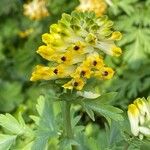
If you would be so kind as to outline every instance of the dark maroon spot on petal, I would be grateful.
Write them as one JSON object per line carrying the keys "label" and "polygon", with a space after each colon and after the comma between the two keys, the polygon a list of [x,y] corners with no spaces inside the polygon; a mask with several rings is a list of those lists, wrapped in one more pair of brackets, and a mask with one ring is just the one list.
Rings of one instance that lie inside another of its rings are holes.
{"label": "dark maroon spot on petal", "polygon": [[81,76],[84,76],[86,73],[86,71],[81,71],[80,75],[81,73]]}
{"label": "dark maroon spot on petal", "polygon": [[78,82],[74,82],[74,85],[75,87],[78,86]]}
{"label": "dark maroon spot on petal", "polygon": [[66,61],[66,57],[64,56],[62,57],[61,58],[62,61]]}
{"label": "dark maroon spot on petal", "polygon": [[104,71],[103,74],[105,76],[109,75],[108,74],[108,71]]}
{"label": "dark maroon spot on petal", "polygon": [[55,69],[53,72],[56,74],[58,74],[58,69]]}
{"label": "dark maroon spot on petal", "polygon": [[97,65],[97,61],[93,61],[93,65],[96,66]]}
{"label": "dark maroon spot on petal", "polygon": [[74,50],[79,50],[80,47],[78,46],[74,46]]}

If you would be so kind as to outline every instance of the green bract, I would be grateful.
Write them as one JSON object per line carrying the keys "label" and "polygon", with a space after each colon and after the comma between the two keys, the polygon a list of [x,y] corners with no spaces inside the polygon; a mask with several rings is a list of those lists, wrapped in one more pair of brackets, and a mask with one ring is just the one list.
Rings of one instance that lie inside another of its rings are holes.
{"label": "green bract", "polygon": [[[119,49],[115,51],[113,48],[116,48],[116,46],[114,42],[114,40],[118,40],[121,39],[121,33],[119,32],[115,32],[114,31],[115,35],[114,37],[112,26],[113,26],[113,22],[109,20],[107,16],[99,17],[96,16],[94,12],[81,12],[75,11],[70,14],[72,15],[67,14],[63,14],[61,19],[62,20],[58,21],[58,24],[54,24],[50,26],[50,32],[51,34],[55,33],[60,35],[61,37],[60,39],[56,36],[53,37],[53,39],[57,39],[57,41],[52,39],[51,44],[55,46],[59,46],[64,44],[64,47],[68,47],[67,46],[66,44],[70,42],[84,41],[91,45],[91,49],[99,49],[103,51],[108,54],[113,55],[119,55],[120,52],[121,54],[121,50]],[[62,40],[63,37],[63,40],[67,40],[65,42],[65,44]],[[47,42],[47,40],[42,40],[45,42]]]}

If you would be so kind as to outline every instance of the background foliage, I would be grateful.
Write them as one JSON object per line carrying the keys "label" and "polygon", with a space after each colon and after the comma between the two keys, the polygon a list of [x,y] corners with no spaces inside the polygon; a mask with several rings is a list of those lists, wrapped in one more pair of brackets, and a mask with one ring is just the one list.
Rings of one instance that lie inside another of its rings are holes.
{"label": "background foliage", "polygon": [[[3,128],[0,135],[0,140],[3,140],[2,145],[0,142],[0,150],[10,149],[11,145],[15,149],[29,150],[32,144],[32,149],[38,150],[43,150],[44,148],[60,150],[58,138],[61,134],[62,122],[60,114],[60,108],[59,104],[50,102],[51,106],[47,101],[49,99],[57,99],[56,95],[57,91],[49,90],[48,87],[51,86],[44,83],[31,83],[29,80],[33,68],[36,64],[45,63],[35,52],[38,47],[41,43],[41,35],[48,31],[50,24],[57,22],[63,12],[69,13],[75,9],[79,4],[78,0],[49,0],[48,3],[49,16],[39,21],[33,21],[23,15],[23,4],[26,2],[22,0],[1,0],[0,3],[0,113],[11,113],[0,116],[0,124]],[[116,72],[114,78],[111,80],[99,85],[98,87],[101,92],[118,92],[111,104],[123,109],[126,112],[128,104],[132,102],[137,97],[148,97],[150,94],[150,39],[150,0],[112,0],[112,3],[109,5],[106,13],[115,24],[115,28],[123,33],[123,38],[118,44],[123,48],[123,54],[122,59],[106,57],[105,62],[114,68]],[[72,123],[74,123],[76,133],[78,134],[78,144],[82,143],[81,150],[85,149],[92,150],[108,149],[119,150],[126,149],[130,150],[139,149],[147,150],[150,145],[149,145],[148,141],[139,141],[138,139],[131,137],[129,126],[125,112],[124,115],[126,119],[118,124],[116,121],[112,121],[110,127],[105,119],[97,114],[95,114],[95,123],[89,118],[93,115],[89,107],[92,109],[97,109],[89,103],[87,107],[89,111],[88,113],[90,117],[88,117],[80,107],[76,106],[73,110],[75,117],[72,117]],[[31,28],[34,30],[29,36],[22,38],[19,36],[19,32],[24,31]],[[67,144],[63,140],[60,147],[63,149],[68,149]],[[80,131],[84,128],[81,126],[75,126],[76,124],[85,125],[84,133]],[[37,100],[40,94],[47,95],[45,99],[41,97]],[[110,114],[110,118],[114,118],[113,113]],[[49,141],[48,144],[43,142]],[[13,144],[15,140],[17,144]],[[29,115],[35,115],[33,116],[29,117]],[[25,148],[21,146],[26,145]],[[90,85],[93,86],[94,82]]]}

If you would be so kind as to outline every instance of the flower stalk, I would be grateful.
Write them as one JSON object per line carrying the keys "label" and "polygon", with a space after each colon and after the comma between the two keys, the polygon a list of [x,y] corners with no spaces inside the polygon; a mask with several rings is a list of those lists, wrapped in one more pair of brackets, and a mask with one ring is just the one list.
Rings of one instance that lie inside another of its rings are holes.
{"label": "flower stalk", "polygon": [[70,112],[71,104],[65,101],[61,102],[63,103],[63,112],[64,126],[64,130],[66,135],[65,135],[68,139],[72,139],[73,137],[73,135],[71,123],[71,117]]}
{"label": "flower stalk", "polygon": [[[71,110],[70,112],[71,107],[71,103],[67,102],[68,101],[63,101],[62,104],[62,112],[64,124],[64,133],[67,139],[72,140],[74,139],[74,134],[72,129],[71,120]],[[76,150],[77,149],[75,145],[72,145],[72,150]]]}

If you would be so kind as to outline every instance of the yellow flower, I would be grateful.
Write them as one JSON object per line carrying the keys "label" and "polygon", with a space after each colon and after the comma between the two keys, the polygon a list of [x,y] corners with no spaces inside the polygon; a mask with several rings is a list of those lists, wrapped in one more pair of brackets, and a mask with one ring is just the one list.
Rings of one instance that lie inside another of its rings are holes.
{"label": "yellow flower", "polygon": [[68,49],[70,51],[74,53],[75,54],[82,54],[86,53],[85,47],[86,49],[86,44],[84,42],[78,41],[76,43],[71,45]]}
{"label": "yellow flower", "polygon": [[93,72],[94,71],[91,71],[90,67],[87,67],[83,65],[82,65],[78,67],[73,75],[71,75],[72,77],[77,78],[83,77],[84,78],[88,78],[86,79],[90,78]]}
{"label": "yellow flower", "polygon": [[114,46],[113,48],[112,46],[112,51],[113,55],[119,57],[122,53],[122,51],[120,47],[118,47]]}
{"label": "yellow flower", "polygon": [[114,70],[112,68],[106,67],[101,68],[98,72],[97,70],[95,73],[95,76],[102,79],[111,79],[112,78],[114,74]]}
{"label": "yellow flower", "polygon": [[61,37],[59,34],[50,34],[46,33],[42,35],[42,40],[45,44],[54,46],[58,46],[63,44],[63,40],[62,42]]}
{"label": "yellow flower", "polygon": [[53,78],[53,74],[52,76],[53,72],[52,69],[48,67],[37,65],[35,68],[34,72],[33,72],[31,77],[30,80],[31,81],[42,80],[40,79],[45,80],[49,80]]}
{"label": "yellow flower", "polygon": [[43,45],[39,47],[37,51],[37,53],[41,55],[43,58],[48,60],[51,61],[53,60],[53,57],[51,57],[55,54],[55,50],[54,50],[49,46],[48,46]]}
{"label": "yellow flower", "polygon": [[110,39],[105,41],[99,42],[97,42],[99,43],[95,46],[101,48],[102,51],[107,54],[113,56],[119,57],[122,53],[122,52],[121,48],[116,46],[112,40],[113,39]]}
{"label": "yellow flower", "polygon": [[150,110],[149,110],[147,101],[143,99],[138,98],[138,99],[135,100],[134,103],[138,108],[140,111],[142,115],[148,114],[146,115],[150,116]]}
{"label": "yellow flower", "polygon": [[137,107],[135,106],[137,105],[131,104],[128,106],[128,115],[130,122],[131,126],[131,130],[134,135],[137,136],[139,134],[139,130],[138,126],[139,122],[139,111]]}
{"label": "yellow flower", "polygon": [[66,78],[71,74],[74,72],[75,67],[73,66],[68,66],[64,64],[62,64],[58,65],[58,66],[53,68],[53,72],[57,78]]}
{"label": "yellow flower", "polygon": [[22,38],[26,38],[28,36],[33,32],[33,28],[29,28],[31,29],[28,29],[24,31],[19,32],[19,36]]}
{"label": "yellow flower", "polygon": [[143,98],[139,98],[134,101],[134,104],[130,104],[128,107],[128,115],[130,123],[131,129],[132,134],[135,136],[139,136],[140,139],[143,139],[144,136],[149,137],[150,137],[150,123],[149,125],[150,119],[150,105],[149,101],[147,101]]}
{"label": "yellow flower", "polygon": [[77,90],[82,90],[83,86],[85,85],[85,81],[83,79],[79,78],[75,78],[73,79],[67,83],[62,86],[66,89],[68,89],[72,90],[74,88]]}
{"label": "yellow flower", "polygon": [[24,11],[24,15],[27,16],[32,20],[39,20],[47,16],[49,16],[49,13],[46,7],[46,0],[33,0],[33,1],[27,4],[25,4],[23,5]]}
{"label": "yellow flower", "polygon": [[72,53],[71,52],[67,52],[61,55],[60,56],[57,60],[58,60],[58,63],[63,63],[67,65],[69,65],[73,64],[73,58],[74,58]]}
{"label": "yellow flower", "polygon": [[60,34],[65,37],[69,36],[70,34],[71,36],[71,30],[67,30],[69,29],[65,30],[67,29],[62,26],[64,25],[58,24],[52,24],[50,28],[50,32],[53,34]]}
{"label": "yellow flower", "polygon": [[104,0],[80,0],[80,4],[77,8],[77,10],[84,11],[94,11],[95,12],[97,16],[99,16],[103,15],[106,10],[107,6],[107,5]]}
{"label": "yellow flower", "polygon": [[78,54],[71,51],[67,51],[66,53],[60,55],[58,59],[57,57],[57,62],[59,63],[63,63],[67,65],[71,65],[76,64],[82,62],[85,58],[85,56],[83,55]]}
{"label": "yellow flower", "polygon": [[98,69],[98,70],[102,68],[103,66],[104,68],[104,63],[103,59],[99,54],[95,52],[96,53],[93,53],[86,57],[88,58],[82,63],[86,66],[87,66]]}
{"label": "yellow flower", "polygon": [[122,36],[122,34],[118,31],[114,31],[116,32],[113,32],[110,38],[110,39],[115,40],[121,40]]}

